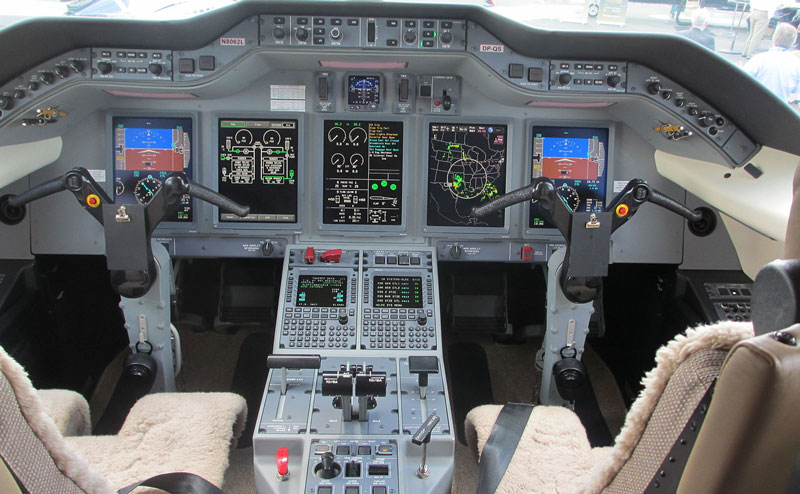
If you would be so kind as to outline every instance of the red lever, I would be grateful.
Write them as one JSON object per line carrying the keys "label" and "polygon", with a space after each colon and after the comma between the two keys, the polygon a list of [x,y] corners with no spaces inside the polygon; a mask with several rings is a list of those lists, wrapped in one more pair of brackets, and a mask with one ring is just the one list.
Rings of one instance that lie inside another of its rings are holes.
{"label": "red lever", "polygon": [[307,247],[305,251],[304,262],[307,264],[314,264],[315,260],[315,251],[313,247]]}
{"label": "red lever", "polygon": [[328,250],[323,252],[321,259],[324,262],[339,263],[342,255],[342,249],[335,249],[333,250]]}
{"label": "red lever", "polygon": [[276,462],[278,475],[277,476],[279,480],[285,480],[289,478],[289,470],[288,466],[289,460],[289,455],[287,447],[282,447],[277,450],[276,457]]}

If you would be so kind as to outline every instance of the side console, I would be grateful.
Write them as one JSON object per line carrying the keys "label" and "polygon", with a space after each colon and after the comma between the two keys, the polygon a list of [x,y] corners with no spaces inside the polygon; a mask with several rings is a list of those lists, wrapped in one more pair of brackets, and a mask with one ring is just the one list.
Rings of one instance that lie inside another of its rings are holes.
{"label": "side console", "polygon": [[424,247],[402,251],[368,246],[348,249],[288,246],[284,264],[283,281],[273,354],[268,357],[269,374],[254,435],[255,482],[259,493],[355,494],[450,493],[453,471],[454,435],[443,362],[437,280],[437,268],[433,248]]}

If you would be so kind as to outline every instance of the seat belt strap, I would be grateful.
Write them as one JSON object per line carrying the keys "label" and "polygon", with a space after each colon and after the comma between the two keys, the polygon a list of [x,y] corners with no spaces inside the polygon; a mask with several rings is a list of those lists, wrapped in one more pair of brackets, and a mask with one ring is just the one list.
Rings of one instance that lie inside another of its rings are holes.
{"label": "seat belt strap", "polygon": [[498,487],[511,461],[527,424],[534,405],[515,403],[509,403],[503,407],[493,427],[489,437],[481,453],[478,478],[477,494],[493,494]]}
{"label": "seat belt strap", "polygon": [[186,472],[175,472],[157,475],[136,483],[131,484],[117,491],[117,494],[128,494],[135,489],[140,486],[157,488],[172,494],[224,494],[222,490],[213,484],[198,475]]}

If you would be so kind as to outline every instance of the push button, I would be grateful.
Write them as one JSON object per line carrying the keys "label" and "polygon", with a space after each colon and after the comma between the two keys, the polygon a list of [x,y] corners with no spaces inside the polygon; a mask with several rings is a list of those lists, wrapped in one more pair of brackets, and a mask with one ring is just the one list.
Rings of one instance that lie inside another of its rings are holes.
{"label": "push button", "polygon": [[215,56],[199,56],[199,69],[205,71],[213,71],[215,68]]}
{"label": "push button", "polygon": [[524,68],[522,64],[514,63],[508,65],[508,74],[509,78],[513,78],[518,79],[523,77]]}
{"label": "push button", "polygon": [[530,246],[523,246],[521,250],[521,259],[524,260],[532,260],[533,258],[533,248]]}
{"label": "push button", "polygon": [[179,72],[182,73],[190,74],[195,72],[195,63],[194,59],[188,58],[181,58],[179,61]]}

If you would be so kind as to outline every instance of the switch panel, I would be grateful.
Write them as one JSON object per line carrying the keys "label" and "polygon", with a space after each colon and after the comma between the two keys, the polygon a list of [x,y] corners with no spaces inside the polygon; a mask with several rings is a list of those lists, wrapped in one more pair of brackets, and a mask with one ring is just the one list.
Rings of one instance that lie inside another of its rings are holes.
{"label": "switch panel", "polygon": [[172,81],[172,52],[168,50],[126,50],[107,48],[94,48],[92,52],[92,79],[99,79],[151,81]]}
{"label": "switch panel", "polygon": [[439,75],[424,75],[418,77],[418,111],[421,113],[442,115],[446,114],[451,115],[460,115],[461,78],[459,76]]}
{"label": "switch panel", "polygon": [[333,73],[329,72],[318,72],[315,74],[316,92],[316,104],[315,109],[319,112],[334,112],[336,108],[337,93],[334,89],[334,83],[335,77]]}
{"label": "switch panel", "polygon": [[[321,438],[312,440],[311,444],[305,493],[314,494],[399,494],[399,477],[401,473],[398,464],[398,446],[396,440],[354,440],[342,439],[330,440]],[[328,474],[322,471],[322,455],[329,452],[334,453],[333,463]],[[336,473],[333,477],[329,476]]]}
{"label": "switch panel", "polygon": [[416,86],[416,80],[413,75],[405,74],[400,74],[395,77],[396,93],[394,101],[394,113],[403,114],[414,113],[415,106]]}
{"label": "switch panel", "polygon": [[217,73],[258,45],[258,17],[254,16],[247,19],[228,31],[208,45],[200,49],[187,51],[176,51],[173,55],[173,81],[190,81],[204,78]]}
{"label": "switch panel", "polygon": [[550,90],[557,90],[561,91],[572,90],[587,92],[616,93],[625,93],[627,78],[627,64],[623,62],[554,60],[550,64]]}

